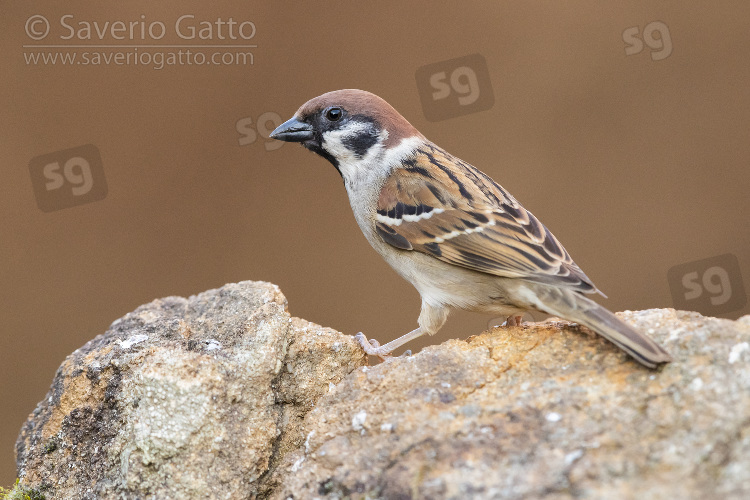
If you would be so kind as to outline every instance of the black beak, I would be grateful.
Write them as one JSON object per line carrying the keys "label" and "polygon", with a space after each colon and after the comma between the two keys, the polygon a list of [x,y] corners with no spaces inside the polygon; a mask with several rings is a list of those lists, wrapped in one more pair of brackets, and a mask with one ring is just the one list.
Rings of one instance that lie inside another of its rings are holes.
{"label": "black beak", "polygon": [[293,117],[276,128],[270,135],[271,138],[287,142],[303,142],[313,139],[314,135],[312,126],[306,123],[299,121],[297,118]]}

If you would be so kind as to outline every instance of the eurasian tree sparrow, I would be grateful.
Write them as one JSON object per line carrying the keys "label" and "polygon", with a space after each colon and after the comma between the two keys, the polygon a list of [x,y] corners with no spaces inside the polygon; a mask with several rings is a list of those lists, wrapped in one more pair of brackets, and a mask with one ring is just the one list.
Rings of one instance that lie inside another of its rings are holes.
{"label": "eurasian tree sparrow", "polygon": [[508,317],[508,325],[519,324],[525,311],[537,310],[585,325],[615,344],[645,366],[654,367],[673,359],[663,348],[584,295],[588,293],[601,293],[573,260],[551,232],[487,175],[429,141],[392,107],[378,96],[361,90],[349,89],[326,93],[303,104],[292,118],[275,129],[270,136],[281,141],[297,142],[331,162],[342,176],[355,218],[367,240],[392,268],[419,291],[422,301],[417,329],[382,346],[359,333],[357,337],[367,354],[383,357],[405,343],[424,334],[435,334],[444,324],[452,308]]}

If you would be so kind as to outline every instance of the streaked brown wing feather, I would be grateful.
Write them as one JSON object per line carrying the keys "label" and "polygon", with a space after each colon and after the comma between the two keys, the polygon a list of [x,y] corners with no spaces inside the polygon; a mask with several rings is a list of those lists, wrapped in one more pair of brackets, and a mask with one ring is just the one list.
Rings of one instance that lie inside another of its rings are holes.
{"label": "streaked brown wing feather", "polygon": [[395,170],[385,182],[378,200],[376,230],[384,241],[399,249],[422,252],[451,264],[503,277],[518,278],[566,287],[589,293],[598,291],[591,281],[573,261],[567,252],[551,232],[517,202],[511,195],[482,172],[432,144],[427,144],[416,152],[415,156],[403,162],[403,167]]}

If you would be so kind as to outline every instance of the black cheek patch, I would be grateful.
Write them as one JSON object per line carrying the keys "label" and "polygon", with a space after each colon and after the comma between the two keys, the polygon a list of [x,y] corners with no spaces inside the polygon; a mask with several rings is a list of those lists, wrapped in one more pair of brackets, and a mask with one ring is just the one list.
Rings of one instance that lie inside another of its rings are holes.
{"label": "black cheek patch", "polygon": [[345,137],[342,142],[346,148],[353,152],[353,153],[357,159],[363,158],[369,149],[378,142],[378,134],[372,129],[368,129],[348,137]]}

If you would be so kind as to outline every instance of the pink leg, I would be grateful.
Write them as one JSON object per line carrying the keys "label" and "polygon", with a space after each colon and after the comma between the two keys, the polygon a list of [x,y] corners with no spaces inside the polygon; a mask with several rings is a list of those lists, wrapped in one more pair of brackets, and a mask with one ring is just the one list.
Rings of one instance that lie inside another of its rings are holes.
{"label": "pink leg", "polygon": [[380,346],[376,340],[372,339],[368,341],[365,335],[361,332],[355,335],[355,337],[368,355],[374,355],[379,357],[384,360],[393,351],[402,345],[422,335],[423,333],[420,327],[399,338]]}

